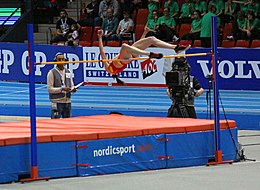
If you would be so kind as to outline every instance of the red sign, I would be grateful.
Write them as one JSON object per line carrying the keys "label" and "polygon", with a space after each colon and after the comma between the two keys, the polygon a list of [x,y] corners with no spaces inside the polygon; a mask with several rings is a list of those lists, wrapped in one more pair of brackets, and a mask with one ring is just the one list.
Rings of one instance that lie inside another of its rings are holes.
{"label": "red sign", "polygon": [[143,79],[146,79],[144,78],[148,77],[157,72],[157,65],[155,64],[155,60],[148,59],[142,62],[141,63],[141,67],[143,75]]}

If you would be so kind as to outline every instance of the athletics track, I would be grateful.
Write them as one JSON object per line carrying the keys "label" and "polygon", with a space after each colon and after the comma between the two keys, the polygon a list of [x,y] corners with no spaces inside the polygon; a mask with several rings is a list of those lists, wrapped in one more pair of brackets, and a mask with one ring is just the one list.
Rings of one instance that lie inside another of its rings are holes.
{"label": "athletics track", "polygon": [[[167,96],[164,88],[152,88],[130,87],[98,86],[87,85],[80,87],[77,93],[73,94],[72,99],[72,116],[81,116],[107,114],[114,111],[119,112],[125,115],[140,116],[148,116],[165,117],[171,102]],[[222,105],[228,118],[236,121],[238,129],[260,129],[260,118],[258,117],[260,114],[260,91],[248,91],[220,90],[220,97],[222,104],[220,101],[220,113],[221,119],[224,119]],[[19,116],[29,116],[29,83],[5,82],[0,82],[0,115]],[[42,117],[50,117],[50,103],[46,84],[36,84],[36,102],[37,116]],[[195,107],[199,118],[210,119],[210,107],[206,99],[207,90],[206,88],[203,95],[195,99]],[[213,92],[211,92],[211,118],[213,118]]]}

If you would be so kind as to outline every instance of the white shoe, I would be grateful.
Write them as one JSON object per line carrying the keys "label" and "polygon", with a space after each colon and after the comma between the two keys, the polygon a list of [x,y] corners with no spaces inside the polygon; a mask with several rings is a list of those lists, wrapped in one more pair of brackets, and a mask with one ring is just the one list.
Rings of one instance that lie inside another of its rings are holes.
{"label": "white shoe", "polygon": [[174,42],[177,42],[179,39],[175,34],[172,39]]}
{"label": "white shoe", "polygon": [[234,40],[234,38],[231,34],[231,36],[227,36],[227,39],[230,40]]}

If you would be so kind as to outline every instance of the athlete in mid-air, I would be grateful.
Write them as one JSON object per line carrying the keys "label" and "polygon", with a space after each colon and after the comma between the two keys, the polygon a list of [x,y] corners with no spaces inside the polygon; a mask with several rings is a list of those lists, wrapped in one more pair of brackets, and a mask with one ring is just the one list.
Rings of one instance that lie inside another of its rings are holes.
{"label": "athlete in mid-air", "polygon": [[[187,50],[190,46],[191,45],[186,46],[176,45],[170,44],[161,40],[160,40],[153,36],[151,36],[146,38],[142,38],[131,45],[129,45],[125,43],[122,44],[119,54],[110,62],[106,61],[103,61],[105,68],[105,69],[108,73],[112,74],[112,76],[118,80],[116,81],[120,84],[124,83],[122,81],[118,79],[117,74],[121,72],[126,68],[128,64],[132,62],[131,58],[137,57],[137,56],[141,55],[145,55],[151,58],[159,59],[163,58],[163,54],[159,53],[152,52],[146,51],[147,48],[153,46],[161,48],[165,48],[174,50],[177,53]],[[103,44],[102,37],[104,33],[102,29],[100,29],[97,33],[99,41],[99,46],[100,54],[102,58],[102,60],[107,60],[103,46]],[[146,36],[144,34],[149,31],[148,30],[147,28],[142,36]]]}

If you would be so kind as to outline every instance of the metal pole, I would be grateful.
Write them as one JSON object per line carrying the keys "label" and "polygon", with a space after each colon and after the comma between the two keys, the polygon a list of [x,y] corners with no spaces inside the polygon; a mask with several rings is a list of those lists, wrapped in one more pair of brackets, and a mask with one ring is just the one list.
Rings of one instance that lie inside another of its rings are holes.
{"label": "metal pole", "polygon": [[31,174],[30,178],[22,179],[19,181],[23,182],[41,180],[47,180],[50,178],[46,177],[38,178],[38,171],[37,150],[37,145],[36,124],[36,111],[35,90],[35,66],[34,43],[33,24],[29,24],[27,25],[28,39],[28,53],[29,73],[29,82],[30,102],[30,115],[31,135]]}
{"label": "metal pole", "polygon": [[219,77],[218,68],[218,61],[217,52],[218,54],[217,47],[217,16],[213,16],[211,19],[211,36],[212,56],[212,66],[213,78],[212,85],[213,83],[214,103],[214,130],[215,150],[215,161],[213,162],[209,162],[208,165],[214,165],[219,164],[230,163],[229,164],[233,162],[232,160],[223,161],[223,159],[220,141],[220,130],[219,111],[219,94],[218,81]]}
{"label": "metal pole", "polygon": [[33,24],[28,24],[27,28],[28,30],[28,50],[29,72],[29,76],[30,100],[30,114],[31,134],[31,165],[33,166],[37,166],[37,159],[36,132],[36,113],[35,94],[35,67],[34,62],[35,64],[34,47],[33,27]]}
{"label": "metal pole", "polygon": [[219,76],[218,71],[218,67],[217,48],[217,17],[215,16],[213,16],[211,21],[212,25],[211,29],[212,35],[211,39],[212,49],[212,61],[213,77],[213,81],[214,87],[213,85],[214,95],[214,119],[215,133],[215,137],[216,151],[217,151],[221,150],[220,141],[220,131],[219,112],[219,93],[218,80]]}

